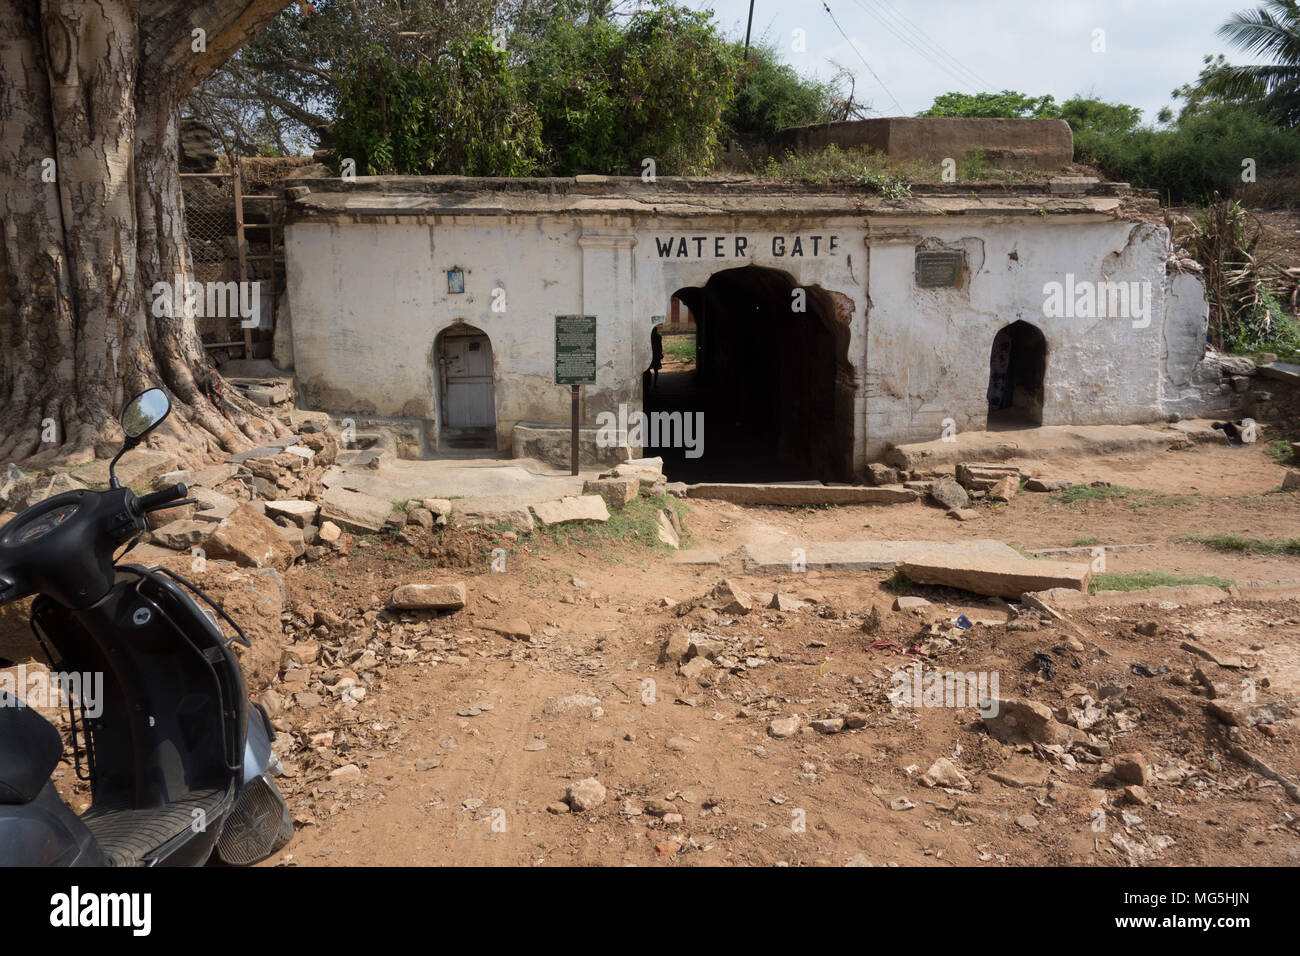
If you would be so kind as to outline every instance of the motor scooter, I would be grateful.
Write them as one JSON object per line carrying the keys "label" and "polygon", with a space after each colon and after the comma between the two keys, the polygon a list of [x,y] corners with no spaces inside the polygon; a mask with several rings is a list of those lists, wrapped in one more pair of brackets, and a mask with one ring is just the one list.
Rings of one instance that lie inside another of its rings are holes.
{"label": "motor scooter", "polygon": [[[214,861],[243,866],[264,859],[288,843],[293,831],[290,813],[271,775],[280,769],[271,747],[274,732],[263,708],[250,702],[232,643],[250,644],[240,626],[200,589],[169,569],[119,563],[146,529],[148,513],[188,503],[183,483],[141,497],[116,479],[116,463],[169,415],[170,401],[161,389],[149,389],[128,402],[121,419],[126,441],[110,465],[110,487],[103,491],[79,489],[38,501],[0,528],[0,605],[35,594],[30,621],[62,697],[67,695],[75,773],[91,784],[91,806],[78,816],[63,802],[50,778],[65,750],[59,730],[14,695],[0,690],[0,866],[195,866]],[[87,684],[98,692],[88,701]],[[234,634],[227,638],[218,621]]]}

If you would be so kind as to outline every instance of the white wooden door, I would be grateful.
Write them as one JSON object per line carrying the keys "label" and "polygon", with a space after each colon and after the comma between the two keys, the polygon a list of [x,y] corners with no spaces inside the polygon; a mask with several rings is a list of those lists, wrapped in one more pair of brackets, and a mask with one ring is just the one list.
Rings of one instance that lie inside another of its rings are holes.
{"label": "white wooden door", "polygon": [[490,427],[495,425],[491,346],[487,336],[454,336],[443,339],[442,359],[445,388],[444,425],[453,428],[469,428]]}

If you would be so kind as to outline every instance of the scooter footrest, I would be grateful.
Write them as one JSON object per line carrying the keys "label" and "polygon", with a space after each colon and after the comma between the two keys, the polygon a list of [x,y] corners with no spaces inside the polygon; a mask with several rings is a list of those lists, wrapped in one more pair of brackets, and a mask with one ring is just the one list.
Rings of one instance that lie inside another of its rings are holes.
{"label": "scooter footrest", "polygon": [[118,806],[93,807],[81,817],[111,865],[129,867],[144,865],[168,842],[190,828],[205,829],[220,822],[227,795],[225,789],[194,790],[185,798],[157,808],[138,809]]}

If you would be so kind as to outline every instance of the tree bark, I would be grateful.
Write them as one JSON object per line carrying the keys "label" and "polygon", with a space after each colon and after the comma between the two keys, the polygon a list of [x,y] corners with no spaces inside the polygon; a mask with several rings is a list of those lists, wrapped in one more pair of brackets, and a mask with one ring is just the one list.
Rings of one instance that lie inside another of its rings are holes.
{"label": "tree bark", "polygon": [[198,454],[239,450],[277,430],[247,403],[228,394],[232,423],[209,402],[202,389],[207,364],[192,316],[154,317],[150,292],[155,283],[191,278],[179,173],[179,106],[187,92],[222,63],[287,5],[287,0],[95,0],[0,0],[0,459],[72,464],[90,458],[96,443],[121,438],[116,419],[127,398],[156,384],[172,395],[176,432],[185,450]]}

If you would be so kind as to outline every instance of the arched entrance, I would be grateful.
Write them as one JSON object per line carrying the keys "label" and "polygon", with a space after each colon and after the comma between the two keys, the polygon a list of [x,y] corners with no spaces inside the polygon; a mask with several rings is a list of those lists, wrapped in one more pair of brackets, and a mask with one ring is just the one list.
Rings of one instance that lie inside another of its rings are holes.
{"label": "arched entrance", "polygon": [[[663,456],[665,472],[672,480],[713,481],[852,480],[854,371],[847,358],[853,303],[816,286],[800,287],[789,273],[756,266],[748,266],[715,272],[702,287],[685,287],[672,293],[695,319],[694,354],[675,376],[661,374],[658,387],[642,392],[646,416],[702,413],[703,442],[698,454],[672,445],[643,444],[644,454]],[[678,433],[671,429],[660,429],[658,435]]]}
{"label": "arched entrance", "polygon": [[488,335],[479,329],[459,322],[443,330],[436,339],[435,350],[439,396],[439,449],[496,449],[496,422],[492,347]]}
{"label": "arched entrance", "polygon": [[1047,358],[1047,346],[1042,331],[1028,322],[1017,321],[1001,328],[994,338],[990,354],[990,372],[988,390],[988,427],[1041,426],[1045,391],[1044,386]]}

